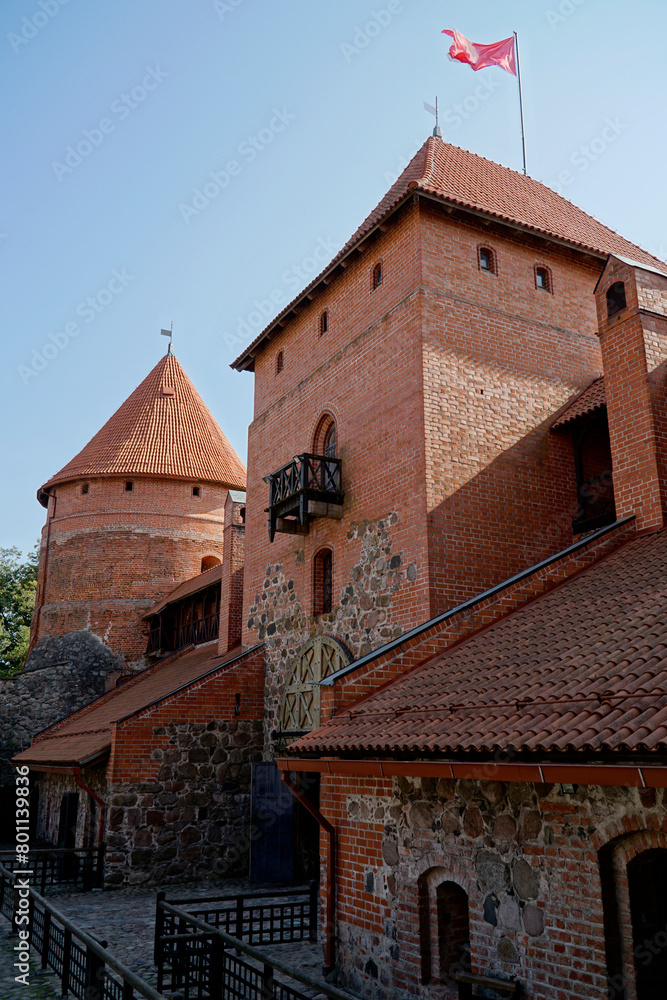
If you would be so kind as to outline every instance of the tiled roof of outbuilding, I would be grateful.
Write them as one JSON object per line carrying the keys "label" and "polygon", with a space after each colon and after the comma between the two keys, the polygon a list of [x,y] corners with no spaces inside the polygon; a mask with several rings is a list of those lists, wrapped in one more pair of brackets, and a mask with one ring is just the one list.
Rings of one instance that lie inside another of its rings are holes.
{"label": "tiled roof of outbuilding", "polygon": [[83,709],[39,734],[30,747],[13,758],[18,762],[38,765],[75,766],[102,755],[111,743],[113,723],[129,716],[165,698],[241,654],[240,646],[220,657],[217,652],[217,644],[213,643],[186,651],[152,667],[92,702]]}
{"label": "tiled roof of outbuilding", "polygon": [[162,600],[142,616],[148,618],[156,614],[168,605],[183,599],[209,587],[214,584],[221,581],[223,567],[221,563],[203,572],[179,585]]}
{"label": "tiled roof of outbuilding", "polygon": [[245,468],[175,356],[166,354],[100,430],[76,456],[41,488],[38,495],[55,484],[88,477],[145,475],[219,483],[234,488],[245,489],[246,479]]}
{"label": "tiled roof of outbuilding", "polygon": [[667,753],[667,627],[664,608],[667,595],[667,530],[633,540],[585,571],[364,698],[291,746],[291,751],[323,754],[453,756],[501,752],[513,755],[603,754],[621,756],[640,753]]}
{"label": "tiled roof of outbuilding", "polygon": [[552,423],[552,429],[557,429],[596,410],[606,407],[606,399],[604,378],[602,374],[582,391],[559,417]]}
{"label": "tiled roof of outbuilding", "polygon": [[271,328],[289,314],[297,303],[311,292],[334,267],[389,213],[412,192],[422,192],[446,203],[567,244],[575,248],[598,255],[617,254],[658,269],[667,275],[667,265],[618,234],[539,181],[437,138],[429,137],[382,199],[327,267],[271,322],[233,363],[231,367],[248,368],[248,356],[266,337]]}

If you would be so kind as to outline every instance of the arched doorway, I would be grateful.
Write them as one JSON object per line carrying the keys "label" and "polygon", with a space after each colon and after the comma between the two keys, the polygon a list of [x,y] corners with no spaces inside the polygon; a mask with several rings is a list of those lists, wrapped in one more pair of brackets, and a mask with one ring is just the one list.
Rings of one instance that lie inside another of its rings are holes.
{"label": "arched doorway", "polygon": [[447,988],[445,996],[455,995],[450,990],[457,992],[455,973],[461,971],[470,971],[470,959],[469,901],[466,891],[449,877],[449,872],[440,866],[425,871],[418,879],[419,920],[422,980],[425,985],[439,983]]}
{"label": "arched doorway", "polygon": [[637,1000],[665,1000],[667,996],[667,849],[659,848],[645,851],[630,860],[627,866],[628,886],[630,901]]}
{"label": "arched doorway", "polygon": [[317,728],[320,724],[320,708],[321,692],[319,682],[350,663],[350,656],[344,646],[337,640],[329,636],[318,636],[306,643],[296,655],[284,691],[280,714],[280,730],[283,737],[292,738]]}

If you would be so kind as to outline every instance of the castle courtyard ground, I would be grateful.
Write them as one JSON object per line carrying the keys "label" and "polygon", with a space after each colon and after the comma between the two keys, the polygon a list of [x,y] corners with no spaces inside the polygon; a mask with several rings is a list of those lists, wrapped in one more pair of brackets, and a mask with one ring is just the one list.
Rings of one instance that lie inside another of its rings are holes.
{"label": "castle courtyard ground", "polygon": [[[216,882],[210,881],[148,888],[138,887],[89,892],[49,893],[46,899],[80,928],[107,942],[107,950],[150,984],[156,987],[156,970],[152,960],[156,893],[163,887],[169,899],[262,890],[262,886],[252,885],[246,880],[228,879]],[[28,988],[14,981],[12,949],[17,939],[11,934],[9,921],[0,918],[0,999],[5,1000],[61,1000],[61,982],[52,972],[41,972],[36,954],[32,952],[30,983]],[[259,949],[265,954],[300,970],[316,980],[321,979],[322,951],[320,946],[304,943],[268,946]],[[300,992],[315,997],[317,993],[295,983]]]}

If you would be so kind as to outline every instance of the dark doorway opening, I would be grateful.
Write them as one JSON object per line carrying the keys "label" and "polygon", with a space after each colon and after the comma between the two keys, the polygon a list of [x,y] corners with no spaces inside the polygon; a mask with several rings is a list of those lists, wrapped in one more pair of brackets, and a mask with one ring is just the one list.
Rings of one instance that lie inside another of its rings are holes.
{"label": "dark doorway opening", "polygon": [[644,852],[630,861],[627,867],[634,950],[637,1000],[666,1000],[667,996],[667,849],[657,849]]}
{"label": "dark doorway opening", "polygon": [[458,971],[470,971],[470,943],[468,901],[467,893],[459,886],[452,882],[444,882],[437,886],[436,893],[440,982],[450,985],[455,982],[454,976]]}
{"label": "dark doorway opening", "polygon": [[[263,762],[252,765],[250,880],[257,883],[301,882],[319,877],[319,824],[295,798],[281,779],[275,762]],[[303,774],[293,778],[315,807],[319,807],[319,775]]]}
{"label": "dark doorway opening", "polygon": [[[79,796],[77,792],[64,793],[61,803],[57,847],[68,850],[76,847],[76,834]],[[66,854],[61,857],[60,866],[62,880],[69,880],[76,876],[77,861],[75,854]]]}
{"label": "dark doorway opening", "polygon": [[38,784],[34,782],[33,776],[31,774],[29,809],[29,835],[31,843],[35,841],[37,834],[37,830],[39,803],[39,794],[40,790]]}
{"label": "dark doorway opening", "polygon": [[575,534],[594,530],[614,522],[616,516],[613,485],[611,448],[606,413],[604,412],[578,422],[573,431],[574,458],[577,487],[578,508],[576,516],[573,520],[573,530]]}

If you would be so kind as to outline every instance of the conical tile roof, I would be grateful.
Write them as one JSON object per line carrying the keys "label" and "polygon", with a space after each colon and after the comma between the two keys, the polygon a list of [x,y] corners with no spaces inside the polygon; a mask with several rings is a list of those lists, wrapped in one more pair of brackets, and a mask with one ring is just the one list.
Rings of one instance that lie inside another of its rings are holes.
{"label": "conical tile roof", "polygon": [[101,429],[75,457],[38,491],[38,496],[55,484],[88,477],[142,475],[220,483],[232,488],[245,489],[247,471],[175,356],[165,355]]}

